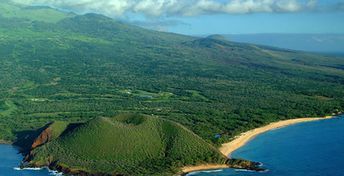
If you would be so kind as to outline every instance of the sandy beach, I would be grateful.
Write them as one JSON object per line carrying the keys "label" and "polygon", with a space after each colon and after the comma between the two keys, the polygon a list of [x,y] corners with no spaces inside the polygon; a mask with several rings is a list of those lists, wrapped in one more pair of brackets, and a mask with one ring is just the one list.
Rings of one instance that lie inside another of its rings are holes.
{"label": "sandy beach", "polygon": [[258,135],[267,132],[267,131],[280,128],[299,123],[328,119],[333,117],[335,116],[325,116],[327,117],[311,118],[302,118],[286,120],[275,122],[265,126],[248,131],[236,137],[230,142],[224,144],[219,148],[220,152],[229,157],[230,157],[231,153],[243,146],[252,139]]}
{"label": "sandy beach", "polygon": [[228,168],[228,165],[222,164],[224,165],[218,164],[205,164],[203,165],[193,166],[189,166],[182,168],[182,171],[184,174],[197,171],[210,170],[215,169],[219,169]]}
{"label": "sandy beach", "polygon": [[[237,136],[230,142],[222,144],[222,145],[219,149],[220,152],[230,158],[231,153],[243,146],[248,142],[258,135],[266,132],[272,130],[280,128],[299,123],[315,121],[329,119],[334,117],[336,116],[324,116],[326,117],[310,118],[302,118],[286,120],[275,122],[268,125],[251,130],[241,134]],[[204,165],[194,166],[190,166],[182,168],[183,173],[188,173],[198,171],[206,170],[219,169],[227,168],[230,167],[226,165],[206,164]]]}

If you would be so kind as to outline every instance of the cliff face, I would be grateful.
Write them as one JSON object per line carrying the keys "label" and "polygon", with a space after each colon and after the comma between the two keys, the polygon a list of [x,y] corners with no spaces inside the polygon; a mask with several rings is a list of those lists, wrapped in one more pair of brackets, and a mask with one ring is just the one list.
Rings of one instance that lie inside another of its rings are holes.
{"label": "cliff face", "polygon": [[52,140],[52,128],[50,127],[48,127],[42,131],[37,138],[35,138],[31,146],[31,147],[30,151],[27,152],[25,156],[23,161],[25,162],[29,162],[33,157],[32,150],[47,143]]}
{"label": "cliff face", "polygon": [[41,146],[46,144],[51,141],[57,138],[64,132],[68,129],[70,125],[73,126],[77,126],[74,124],[70,124],[66,122],[55,121],[55,122],[47,124],[47,125],[37,130],[31,134],[28,134],[23,138],[20,139],[25,139],[26,141],[21,143],[25,144],[23,149],[22,152],[25,156],[24,160],[24,165],[27,165],[31,160],[34,156],[33,151]]}
{"label": "cliff face", "polygon": [[51,141],[52,137],[52,129],[53,128],[49,127],[45,129],[34,141],[31,147],[31,150],[36,148],[47,143],[47,142]]}
{"label": "cliff face", "polygon": [[227,161],[227,165],[231,168],[241,169],[245,169],[259,172],[264,171],[266,171],[266,169],[261,167],[262,163],[258,162],[256,162],[240,159],[230,159]]}

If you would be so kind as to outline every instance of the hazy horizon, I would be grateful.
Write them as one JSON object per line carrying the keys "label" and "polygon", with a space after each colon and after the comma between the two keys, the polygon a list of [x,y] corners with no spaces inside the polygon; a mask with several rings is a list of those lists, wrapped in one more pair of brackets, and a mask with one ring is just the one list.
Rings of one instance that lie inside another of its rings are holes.
{"label": "hazy horizon", "polygon": [[344,0],[286,0],[282,1],[274,0],[266,0],[262,1],[254,0],[192,0],[188,1],[176,0],[158,0],[160,1],[148,0],[141,1],[135,0],[100,0],[96,1],[84,0],[79,1],[57,0],[4,0],[26,5],[41,6],[47,6],[62,9],[80,14],[91,13],[96,13],[151,29],[189,35],[220,34],[241,34],[264,33],[337,33],[343,34],[344,28],[344,23],[340,23],[344,17]]}

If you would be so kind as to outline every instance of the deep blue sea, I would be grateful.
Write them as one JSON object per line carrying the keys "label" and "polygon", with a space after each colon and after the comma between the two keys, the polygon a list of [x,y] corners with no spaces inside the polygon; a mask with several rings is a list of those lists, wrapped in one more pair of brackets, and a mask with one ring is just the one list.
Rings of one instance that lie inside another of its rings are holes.
{"label": "deep blue sea", "polygon": [[334,119],[302,123],[279,129],[273,130],[258,136],[243,147],[234,152],[232,156],[235,158],[244,158],[249,160],[262,162],[269,171],[264,173],[242,171],[238,171],[231,169],[218,170],[192,173],[188,175],[199,176],[344,176],[344,118],[336,118]]}
{"label": "deep blue sea", "polygon": [[[249,159],[249,160],[262,162],[269,171],[264,173],[251,172],[229,169],[192,173],[188,175],[197,176],[344,176],[344,118],[337,118],[328,120],[303,123],[267,132],[258,136],[243,147],[233,153],[233,157]],[[39,170],[17,170],[22,157],[15,148],[9,145],[0,145],[0,176],[40,176],[57,175],[45,169]]]}
{"label": "deep blue sea", "polygon": [[50,172],[46,169],[36,170],[20,170],[18,167],[23,157],[21,154],[18,154],[18,150],[12,146],[10,145],[0,145],[0,176],[44,176],[55,175],[59,175],[58,173]]}

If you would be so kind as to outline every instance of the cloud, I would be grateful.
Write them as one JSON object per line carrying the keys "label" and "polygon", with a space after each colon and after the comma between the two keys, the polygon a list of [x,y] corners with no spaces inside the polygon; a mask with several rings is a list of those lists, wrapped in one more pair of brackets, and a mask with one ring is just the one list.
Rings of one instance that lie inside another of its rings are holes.
{"label": "cloud", "polygon": [[141,14],[148,17],[158,17],[181,16],[195,16],[205,14],[217,14],[221,13],[232,14],[261,13],[290,13],[302,11],[306,11],[317,8],[318,5],[317,0],[11,0],[17,3],[29,5],[44,5],[69,10],[79,13],[87,13],[91,12],[100,13],[107,16],[114,17],[119,17],[124,15],[127,13],[134,13]]}
{"label": "cloud", "polygon": [[183,25],[183,26],[187,26],[191,25],[178,20],[174,20],[158,19],[148,19],[146,20],[128,20],[129,23],[146,28],[161,31],[169,31],[167,30],[171,27]]}
{"label": "cloud", "polygon": [[311,8],[315,8],[318,2],[317,0],[309,0],[307,3],[307,7]]}

